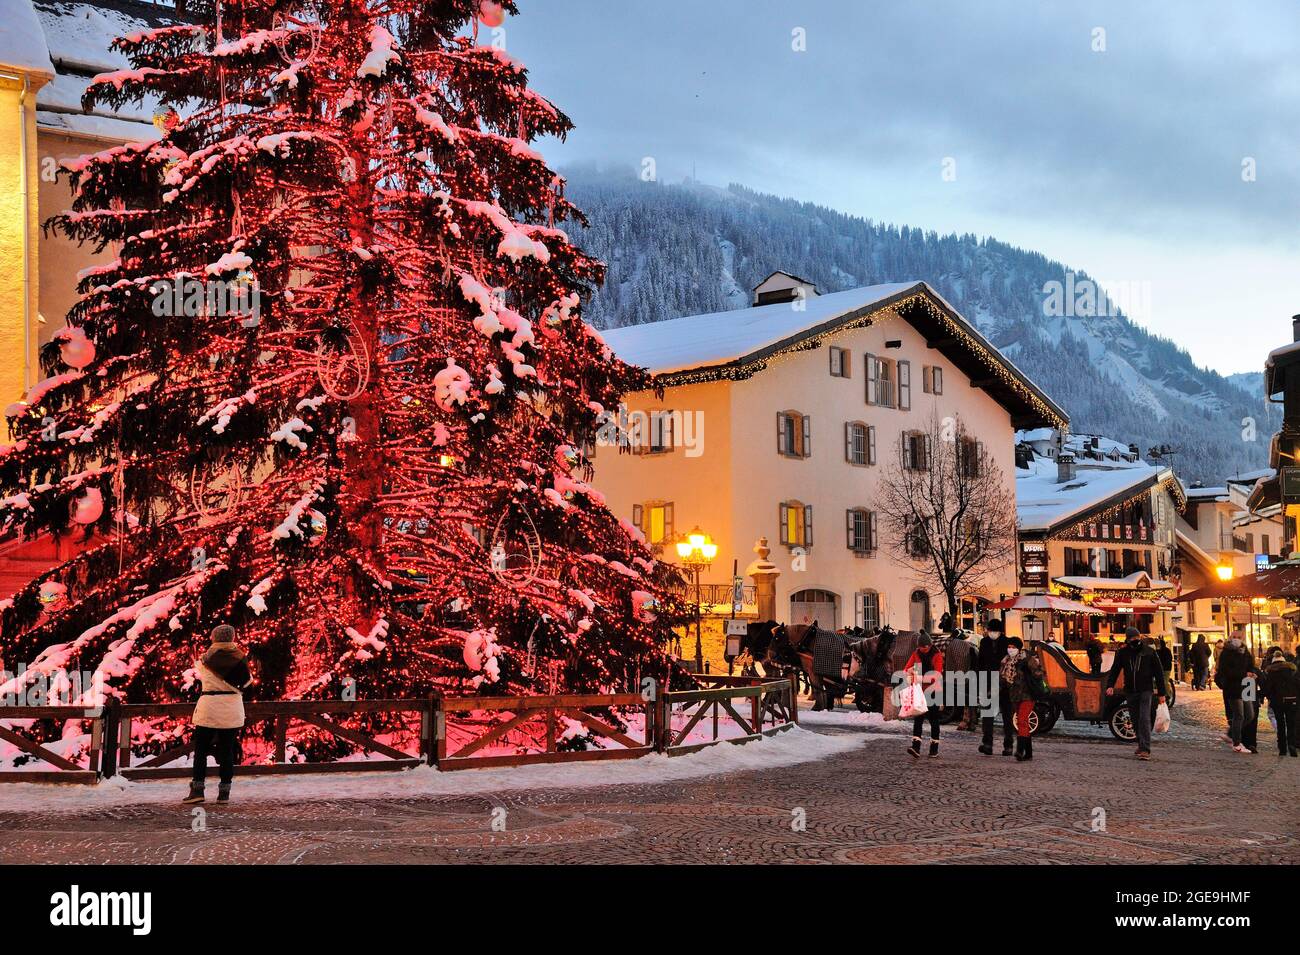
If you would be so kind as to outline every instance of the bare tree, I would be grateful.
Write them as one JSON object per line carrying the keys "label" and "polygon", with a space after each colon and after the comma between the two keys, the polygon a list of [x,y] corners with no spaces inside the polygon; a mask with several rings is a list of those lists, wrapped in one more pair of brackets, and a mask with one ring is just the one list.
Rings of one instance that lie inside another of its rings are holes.
{"label": "bare tree", "polygon": [[880,486],[877,508],[889,533],[889,549],[915,569],[921,581],[937,580],[946,597],[949,614],[957,621],[959,595],[976,587],[1005,568],[1013,555],[1017,523],[1014,490],[981,442],[967,432],[960,417],[935,417],[924,431],[905,431],[899,436],[897,450]]}

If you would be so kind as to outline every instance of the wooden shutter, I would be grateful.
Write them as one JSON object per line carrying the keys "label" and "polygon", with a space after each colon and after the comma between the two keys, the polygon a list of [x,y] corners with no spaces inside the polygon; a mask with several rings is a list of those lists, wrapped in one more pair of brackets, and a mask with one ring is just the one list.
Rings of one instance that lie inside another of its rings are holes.
{"label": "wooden shutter", "polygon": [[634,504],[632,511],[632,522],[636,527],[644,532],[643,521],[643,507],[639,504]]}
{"label": "wooden shutter", "polygon": [[812,505],[804,505],[804,540],[803,542],[805,546],[811,546],[813,542],[813,512]]}
{"label": "wooden shutter", "polygon": [[902,467],[906,470],[911,470],[915,468],[915,463],[913,453],[912,437],[908,432],[903,431],[900,438],[900,446],[902,461]]}
{"label": "wooden shutter", "polygon": [[932,389],[934,394],[939,395],[943,394],[943,373],[941,368],[936,366],[932,370],[931,374],[932,378]]}
{"label": "wooden shutter", "polygon": [[876,513],[873,511],[867,513],[868,533],[868,549],[874,553],[877,548],[877,524]]}
{"label": "wooden shutter", "polygon": [[855,511],[852,509],[846,509],[846,544],[849,549],[854,549],[855,545]]}
{"label": "wooden shutter", "polygon": [[845,460],[851,463],[854,461],[853,452],[853,446],[854,424],[851,422],[845,422]]}
{"label": "wooden shutter", "polygon": [[921,438],[919,450],[921,459],[920,470],[928,470],[930,466],[931,454],[931,437],[928,433],[919,436]]}
{"label": "wooden shutter", "polygon": [[910,410],[910,391],[911,387],[910,370],[910,361],[901,360],[897,363],[898,369],[898,405],[901,410]]}
{"label": "wooden shutter", "polygon": [[776,416],[778,445],[777,443],[778,454],[785,454],[784,439],[785,431],[784,424],[785,414],[779,411]]}
{"label": "wooden shutter", "polygon": [[876,464],[876,430],[875,426],[867,426],[866,432],[867,447],[866,451],[868,464],[872,465]]}
{"label": "wooden shutter", "polygon": [[806,415],[801,415],[802,437],[801,455],[804,457],[809,457],[811,453],[811,431],[810,416]]}
{"label": "wooden shutter", "polygon": [[874,355],[867,353],[865,357],[865,400],[868,405],[876,405],[876,391],[878,379],[878,368],[877,361]]}
{"label": "wooden shutter", "polygon": [[663,505],[664,541],[668,542],[673,540],[675,536],[674,529],[674,506],[672,502],[668,502]]}
{"label": "wooden shutter", "polygon": [[922,375],[923,393],[927,394],[931,393],[931,366],[922,366]]}
{"label": "wooden shutter", "polygon": [[786,503],[779,504],[779,520],[780,528],[779,535],[780,543],[785,544],[793,543],[789,540],[788,527],[788,513],[789,509]]}

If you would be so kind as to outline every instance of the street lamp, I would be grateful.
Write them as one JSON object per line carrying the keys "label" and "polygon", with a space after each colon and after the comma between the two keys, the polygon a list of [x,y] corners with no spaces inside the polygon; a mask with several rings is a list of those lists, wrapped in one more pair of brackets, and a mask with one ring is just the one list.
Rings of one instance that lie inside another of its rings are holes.
{"label": "street lamp", "polygon": [[692,571],[695,591],[696,621],[695,661],[697,673],[703,672],[703,662],[701,624],[701,588],[700,579],[702,570],[708,567],[717,555],[718,547],[704,531],[697,525],[689,534],[676,542],[676,550],[683,564]]}
{"label": "street lamp", "polygon": [[[1225,641],[1231,638],[1231,617],[1232,607],[1230,595],[1224,595],[1224,627]],[[1215,567],[1216,574],[1221,581],[1226,582],[1233,578],[1234,570],[1233,566],[1229,564],[1220,564]]]}
{"label": "street lamp", "polygon": [[1233,579],[1234,573],[1234,568],[1230,565],[1221,564],[1216,566],[1216,573],[1220,580],[1225,582]]}

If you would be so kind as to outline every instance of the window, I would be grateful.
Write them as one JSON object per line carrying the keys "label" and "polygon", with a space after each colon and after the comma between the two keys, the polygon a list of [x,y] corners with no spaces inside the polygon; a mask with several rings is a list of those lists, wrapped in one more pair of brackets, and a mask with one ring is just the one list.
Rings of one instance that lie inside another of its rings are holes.
{"label": "window", "polygon": [[1270,545],[1270,540],[1269,535],[1261,535],[1261,553],[1268,555],[1271,554]]}
{"label": "window", "polygon": [[980,473],[983,454],[982,442],[971,438],[962,437],[958,446],[960,472],[963,477],[970,478],[977,478]]}
{"label": "window", "polygon": [[643,505],[633,505],[633,522],[642,532],[651,545],[671,542],[674,538],[674,506],[672,502],[648,502]]}
{"label": "window", "polygon": [[905,470],[925,471],[929,469],[930,435],[919,432],[902,432],[900,443],[902,455],[902,465]]}
{"label": "window", "polygon": [[778,453],[790,457],[809,457],[811,452],[811,439],[810,418],[795,411],[787,411],[777,413]]}
{"label": "window", "polygon": [[846,349],[833,346],[829,348],[830,373],[831,377],[851,378],[851,363],[850,352]]}
{"label": "window", "polygon": [[866,378],[866,388],[865,399],[867,404],[884,407],[894,407],[893,378],[893,361],[868,354],[865,356]]}
{"label": "window", "polygon": [[900,410],[910,410],[911,404],[911,392],[910,361],[900,360],[897,364],[898,390],[898,406]]}
{"label": "window", "polygon": [[940,395],[943,393],[943,369],[936,366],[923,366],[922,372],[923,384],[923,391],[926,393]]}
{"label": "window", "polygon": [[923,558],[929,556],[930,548],[925,526],[923,522],[918,519],[909,526],[905,538],[905,547],[908,554],[914,558]]}
{"label": "window", "polygon": [[780,503],[779,515],[780,525],[780,543],[789,546],[807,547],[812,545],[813,535],[812,506],[802,504],[796,500]]}
{"label": "window", "polygon": [[847,422],[845,426],[845,448],[846,460],[850,463],[856,465],[874,465],[876,461],[876,435],[874,426],[870,426],[862,422]]}
{"label": "window", "polygon": [[857,601],[859,618],[858,623],[864,630],[871,631],[877,629],[880,625],[880,606],[879,593],[868,590],[859,592]]}
{"label": "window", "polygon": [[847,547],[856,554],[875,554],[877,546],[876,514],[864,508],[847,509],[846,518]]}
{"label": "window", "polygon": [[674,414],[669,411],[660,411],[651,413],[650,422],[650,438],[648,448],[648,453],[664,453],[673,449],[675,442]]}

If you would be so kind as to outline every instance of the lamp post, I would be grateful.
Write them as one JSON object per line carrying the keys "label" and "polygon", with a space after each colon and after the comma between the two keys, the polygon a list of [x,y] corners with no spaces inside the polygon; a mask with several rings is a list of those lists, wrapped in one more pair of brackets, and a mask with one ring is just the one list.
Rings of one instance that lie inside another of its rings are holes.
{"label": "lamp post", "polygon": [[701,588],[700,579],[702,570],[708,567],[717,555],[718,547],[704,531],[697,525],[690,533],[676,543],[676,549],[682,563],[692,571],[694,584],[696,613],[695,628],[695,661],[697,673],[703,672],[703,662],[701,625]]}
{"label": "lamp post", "polygon": [[[1225,641],[1231,638],[1231,597],[1225,594],[1224,603],[1224,612],[1225,622],[1224,626],[1225,636]],[[1215,569],[1217,575],[1220,580],[1224,582],[1230,581],[1233,577],[1234,571],[1233,565],[1225,564],[1218,564]]]}

